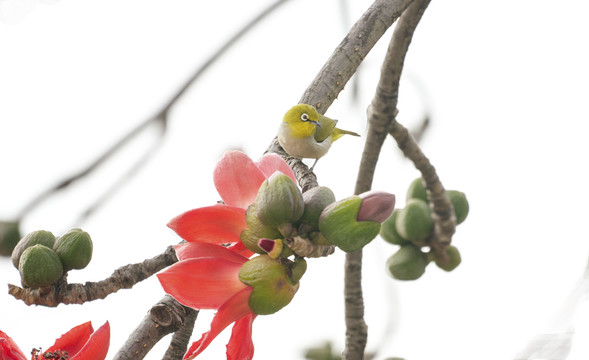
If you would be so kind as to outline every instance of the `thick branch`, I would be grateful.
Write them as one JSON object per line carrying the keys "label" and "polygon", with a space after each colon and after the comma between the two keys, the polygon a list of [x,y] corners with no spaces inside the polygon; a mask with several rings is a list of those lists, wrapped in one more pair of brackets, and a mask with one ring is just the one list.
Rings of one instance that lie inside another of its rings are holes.
{"label": "thick branch", "polygon": [[126,265],[115,270],[111,276],[99,282],[87,282],[84,284],[68,284],[65,277],[51,287],[30,289],[31,288],[22,288],[15,285],[9,284],[9,293],[17,299],[23,300],[28,305],[41,305],[51,307],[55,307],[61,303],[66,304],[80,304],[98,299],[104,299],[109,295],[121,289],[128,289],[133,287],[137,283],[146,279],[161,270],[173,264],[178,261],[173,247],[169,246],[165,252],[152,258],[139,263]]}
{"label": "thick branch", "polygon": [[[381,37],[413,0],[376,0],[373,4],[354,25],[335,50],[301,98],[298,103],[305,103],[314,105],[320,113],[324,114],[355,72],[360,64]],[[304,191],[317,186],[317,178],[300,159],[289,157],[282,149],[275,138],[266,151],[276,153],[282,156],[294,170],[300,185]]]}
{"label": "thick branch", "polygon": [[174,298],[169,295],[165,295],[158,303],[153,306],[136,329],[131,334],[125,343],[114,357],[114,360],[125,360],[130,359],[139,360],[144,358],[151,349],[160,339],[169,334],[187,328],[189,332],[188,339],[176,344],[173,341],[169,348],[178,346],[173,350],[181,355],[168,359],[180,359],[186,351],[188,342],[198,311],[184,306],[177,302]]}

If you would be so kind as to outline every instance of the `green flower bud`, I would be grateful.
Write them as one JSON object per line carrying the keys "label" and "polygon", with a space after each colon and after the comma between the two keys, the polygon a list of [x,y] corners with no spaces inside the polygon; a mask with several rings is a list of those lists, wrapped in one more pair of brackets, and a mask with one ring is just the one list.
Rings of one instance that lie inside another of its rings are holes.
{"label": "green flower bud", "polygon": [[336,201],[335,196],[331,190],[327,187],[319,186],[309,190],[302,194],[304,202],[304,211],[298,222],[303,226],[303,232],[309,232],[318,228],[319,218],[324,208],[330,204]]}
{"label": "green flower bud", "polygon": [[419,243],[427,239],[432,233],[434,224],[428,204],[422,200],[416,199],[410,199],[404,208],[400,210],[395,223],[398,234],[403,238],[412,242]]}
{"label": "green flower bud", "polygon": [[302,194],[298,187],[288,175],[276,172],[263,182],[259,190],[256,200],[257,215],[264,224],[270,226],[278,226],[285,223],[291,223],[296,221],[302,216],[304,209],[304,202]]}
{"label": "green flower bud", "polygon": [[333,203],[329,205],[322,211],[319,222],[319,229],[325,238],[333,245],[338,247],[345,252],[353,252],[362,248],[375,238],[378,234],[380,230],[380,223],[375,221],[357,221],[358,214],[362,203],[362,197],[355,195]]}
{"label": "green flower bud", "polygon": [[456,219],[456,224],[462,223],[466,218],[468,214],[469,210],[469,205],[466,197],[464,193],[456,190],[447,190],[446,194],[453,206]]}
{"label": "green flower bud", "polygon": [[20,240],[14,249],[11,256],[12,264],[18,269],[21,256],[26,249],[34,245],[39,244],[43,245],[51,249],[55,242],[55,236],[51,232],[42,230],[38,230],[30,233],[26,235]]}
{"label": "green flower bud", "polygon": [[51,285],[58,281],[63,276],[63,267],[58,255],[49,248],[41,244],[37,244],[29,247],[24,250],[20,257],[18,268],[23,286],[33,288],[46,287]]}
{"label": "green flower bud", "polygon": [[258,246],[258,241],[263,238],[273,239],[280,238],[281,234],[275,226],[266,226],[258,217],[256,211],[256,204],[254,203],[247,208],[246,215],[246,222],[248,226],[246,229],[241,232],[240,237],[242,242],[246,248],[255,253],[262,254],[267,253]]}
{"label": "green flower bud", "polygon": [[0,221],[0,256],[11,256],[12,253],[15,247],[21,238],[19,227],[20,227],[20,223],[17,221]]}
{"label": "green flower bud", "polygon": [[248,302],[248,304],[253,313],[260,315],[265,315],[274,313],[290,303],[299,287],[299,280],[304,272],[303,267],[307,268],[304,259],[293,262],[287,259],[272,259],[266,255],[261,255],[251,259],[242,265],[239,274],[240,281],[254,288]]}
{"label": "green flower bud", "polygon": [[396,226],[396,219],[400,211],[399,209],[395,209],[390,217],[381,224],[380,236],[386,241],[392,244],[401,245],[409,241],[400,236],[397,231]]}
{"label": "green flower bud", "polygon": [[88,265],[92,257],[93,247],[92,241],[88,233],[79,229],[72,229],[57,239],[53,247],[54,250],[61,260],[65,271],[73,269],[83,269]]}
{"label": "green flower bud", "polygon": [[401,280],[416,280],[423,274],[428,263],[427,256],[416,245],[409,243],[407,243],[402,245],[396,253],[395,253],[387,260],[386,265],[389,274],[396,279]]}
{"label": "green flower bud", "polygon": [[412,181],[407,191],[406,197],[406,201],[409,201],[411,199],[419,199],[427,203],[429,201],[427,191],[423,179],[420,177]]}
{"label": "green flower bud", "polygon": [[448,257],[444,260],[435,258],[434,260],[437,266],[446,271],[451,271],[455,269],[461,262],[461,256],[458,250],[455,246],[449,245],[445,250]]}

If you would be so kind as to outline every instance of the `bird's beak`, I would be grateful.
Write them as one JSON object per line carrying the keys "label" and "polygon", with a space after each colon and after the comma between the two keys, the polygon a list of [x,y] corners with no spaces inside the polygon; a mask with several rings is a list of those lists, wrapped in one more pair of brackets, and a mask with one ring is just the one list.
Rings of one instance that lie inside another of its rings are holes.
{"label": "bird's beak", "polygon": [[309,122],[314,124],[318,127],[322,127],[320,123],[318,121],[314,121],[310,120]]}

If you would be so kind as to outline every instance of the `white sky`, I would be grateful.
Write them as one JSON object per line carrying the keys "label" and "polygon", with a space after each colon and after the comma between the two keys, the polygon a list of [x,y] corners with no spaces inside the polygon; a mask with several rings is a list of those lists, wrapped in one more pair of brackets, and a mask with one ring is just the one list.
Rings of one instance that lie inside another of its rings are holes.
{"label": "white sky", "polygon": [[[453,242],[462,252],[463,264],[450,274],[431,266],[420,280],[403,284],[384,275],[384,262],[396,249],[377,238],[365,251],[365,287],[370,351],[383,339],[385,346],[378,359],[398,355],[412,360],[511,359],[535,333],[560,330],[545,326],[582,274],[589,252],[586,227],[588,195],[586,103],[589,94],[588,3],[582,0],[481,2],[456,0],[433,1],[416,33],[406,61],[405,78],[401,89],[400,122],[414,125],[427,101],[433,110],[433,123],[422,144],[447,188],[465,191],[472,208],[467,222],[459,226]],[[0,218],[9,219],[37,193],[77,170],[165,103],[173,91],[229,36],[270,1],[99,1],[18,2],[26,5],[21,16],[14,11],[17,0],[0,0],[0,165]],[[297,100],[345,34],[337,1],[299,0],[286,5],[233,48],[186,94],[172,111],[166,140],[154,159],[93,217],[81,225],[73,223],[81,210],[102,193],[151,139],[148,133],[118,159],[72,189],[43,204],[24,220],[22,232],[45,228],[59,235],[75,225],[84,227],[94,238],[95,254],[89,268],[69,274],[70,282],[100,281],[118,267],[154,256],[179,240],[165,225],[170,218],[188,209],[208,205],[218,200],[212,181],[212,168],[227,147],[241,147],[253,158],[259,157],[273,138],[282,115]],[[257,318],[253,326],[257,359],[302,359],[301,348],[330,339],[343,344],[342,253],[326,259],[309,261],[309,269],[293,302],[278,314]],[[96,328],[109,319],[112,330],[110,359],[150,308],[164,293],[155,278],[84,306],[28,307],[5,293],[0,296],[0,328],[12,336],[26,353],[31,347],[47,347],[64,331],[90,319]],[[346,129],[365,132],[365,110],[373,95],[389,32],[365,61],[360,78],[361,96],[355,104],[346,90],[328,111]],[[339,199],[352,193],[363,141],[343,138],[315,168],[320,183],[331,187]],[[403,160],[392,141],[386,142],[373,188],[396,193],[399,207],[403,206],[406,186],[418,175],[412,165]],[[19,283],[18,273],[6,259],[0,259],[0,283]],[[204,358],[225,358],[226,332],[203,354]],[[585,301],[577,318],[578,339],[587,339],[589,315]],[[213,313],[204,311],[198,318],[194,339],[207,330]],[[570,359],[588,359],[589,345],[576,341]],[[351,16],[355,21],[372,2],[366,0],[352,2]],[[168,342],[166,337],[147,359],[160,359]],[[422,98],[418,83],[426,91],[427,99]],[[392,323],[394,331],[382,336]]]}

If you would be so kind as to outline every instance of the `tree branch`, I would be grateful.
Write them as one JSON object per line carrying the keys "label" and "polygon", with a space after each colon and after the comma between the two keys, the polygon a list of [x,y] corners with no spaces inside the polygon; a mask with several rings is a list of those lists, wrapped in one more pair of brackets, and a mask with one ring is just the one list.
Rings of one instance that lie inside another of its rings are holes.
{"label": "tree branch", "polygon": [[189,331],[188,338],[179,342],[174,342],[175,335],[166,356],[172,348],[174,357],[164,357],[164,359],[180,359],[186,351],[188,343],[198,312],[198,311],[182,305],[169,295],[165,295],[158,303],[153,306],[136,329],[131,334],[125,343],[114,357],[114,360],[127,360],[131,359],[138,360],[143,359],[152,348],[160,339],[169,334],[180,330]]}
{"label": "tree branch", "polygon": [[55,307],[61,303],[66,304],[80,304],[98,299],[104,299],[109,295],[121,289],[128,289],[133,287],[137,283],[146,279],[154,274],[178,261],[173,246],[169,246],[163,253],[140,263],[126,265],[115,270],[111,276],[99,282],[87,282],[84,284],[68,284],[65,276],[57,283],[49,287],[43,288],[22,288],[8,283],[9,293],[17,299],[24,301],[28,305],[41,305],[51,307]]}

